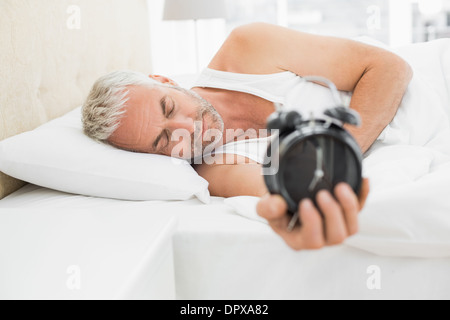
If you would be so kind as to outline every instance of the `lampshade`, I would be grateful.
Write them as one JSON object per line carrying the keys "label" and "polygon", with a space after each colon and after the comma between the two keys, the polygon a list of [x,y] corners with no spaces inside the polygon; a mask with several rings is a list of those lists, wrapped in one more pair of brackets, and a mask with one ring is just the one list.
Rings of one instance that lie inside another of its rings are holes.
{"label": "lampshade", "polygon": [[188,20],[205,19],[222,18],[226,18],[225,1],[223,0],[165,0],[164,14],[163,19],[166,20]]}

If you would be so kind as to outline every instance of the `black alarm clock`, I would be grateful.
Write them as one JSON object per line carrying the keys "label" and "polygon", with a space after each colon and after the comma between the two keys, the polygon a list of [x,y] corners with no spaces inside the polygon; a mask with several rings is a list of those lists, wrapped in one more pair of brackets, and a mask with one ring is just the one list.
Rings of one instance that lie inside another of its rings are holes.
{"label": "black alarm clock", "polygon": [[288,207],[288,212],[292,217],[289,229],[293,228],[298,219],[298,206],[300,201],[305,198],[310,198],[315,204],[316,194],[324,188],[332,194],[335,186],[342,182],[348,183],[357,195],[360,191],[362,180],[362,152],[354,137],[342,126],[346,123],[359,126],[361,121],[358,113],[343,105],[338,91],[334,84],[327,79],[320,77],[304,77],[305,81],[323,82],[328,85],[333,95],[336,105],[326,110],[322,118],[314,118],[304,119],[301,114],[295,111],[277,111],[270,116],[267,121],[267,128],[271,130],[278,129],[277,143],[270,143],[266,154],[266,158],[263,164],[264,173],[264,179],[270,193],[280,195],[286,200]]}

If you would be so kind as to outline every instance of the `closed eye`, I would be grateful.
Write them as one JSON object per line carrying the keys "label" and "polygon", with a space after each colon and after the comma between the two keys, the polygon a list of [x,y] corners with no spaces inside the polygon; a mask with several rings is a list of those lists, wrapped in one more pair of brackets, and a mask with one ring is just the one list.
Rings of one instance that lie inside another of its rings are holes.
{"label": "closed eye", "polygon": [[169,112],[167,116],[168,117],[172,116],[174,112],[175,108],[176,107],[172,107],[172,108]]}
{"label": "closed eye", "polygon": [[[167,118],[171,117],[175,111],[175,105],[173,99],[167,96],[164,96],[160,101],[161,111],[162,109],[162,114]],[[169,138],[169,134],[167,130],[168,129],[164,129],[157,137],[153,143],[152,146],[152,150],[157,150],[161,140],[164,138],[166,139],[166,143],[165,143],[164,147],[160,148],[162,150],[168,147],[170,139]],[[168,100],[169,99],[170,99],[172,107],[171,108],[167,113],[168,108],[167,104]]]}
{"label": "closed eye", "polygon": [[168,118],[172,116],[174,113],[175,109],[175,105],[173,100],[171,100],[172,107],[171,108],[169,112],[166,117]]}

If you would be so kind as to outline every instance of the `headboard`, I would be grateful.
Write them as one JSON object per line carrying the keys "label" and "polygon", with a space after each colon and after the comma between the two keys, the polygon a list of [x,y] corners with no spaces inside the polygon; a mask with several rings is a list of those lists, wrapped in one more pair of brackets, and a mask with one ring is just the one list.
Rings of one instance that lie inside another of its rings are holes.
{"label": "headboard", "polygon": [[[60,116],[81,105],[94,81],[103,74],[119,69],[129,69],[150,73],[150,42],[147,4],[146,0],[1,0],[0,8],[0,141],[14,135],[31,130],[46,122]],[[20,188],[26,183],[11,178],[0,172],[0,199]]]}

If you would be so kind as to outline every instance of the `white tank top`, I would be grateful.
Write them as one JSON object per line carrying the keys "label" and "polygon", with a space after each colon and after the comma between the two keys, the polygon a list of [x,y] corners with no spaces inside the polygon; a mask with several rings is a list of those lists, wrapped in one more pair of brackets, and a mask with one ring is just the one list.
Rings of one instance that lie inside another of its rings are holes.
{"label": "white tank top", "polygon": [[[312,113],[316,115],[321,114],[324,109],[334,106],[335,102],[329,89],[321,85],[305,81],[299,76],[289,71],[282,72],[271,74],[242,74],[220,71],[206,68],[200,75],[193,87],[214,88],[242,92],[254,95],[278,104],[282,106],[284,110],[298,110],[302,115],[307,116]],[[215,149],[215,154],[235,154],[246,157],[259,163],[263,163],[264,157],[271,138],[272,137],[243,140],[228,143]],[[344,103],[349,103],[350,94],[345,92],[340,92]]]}

